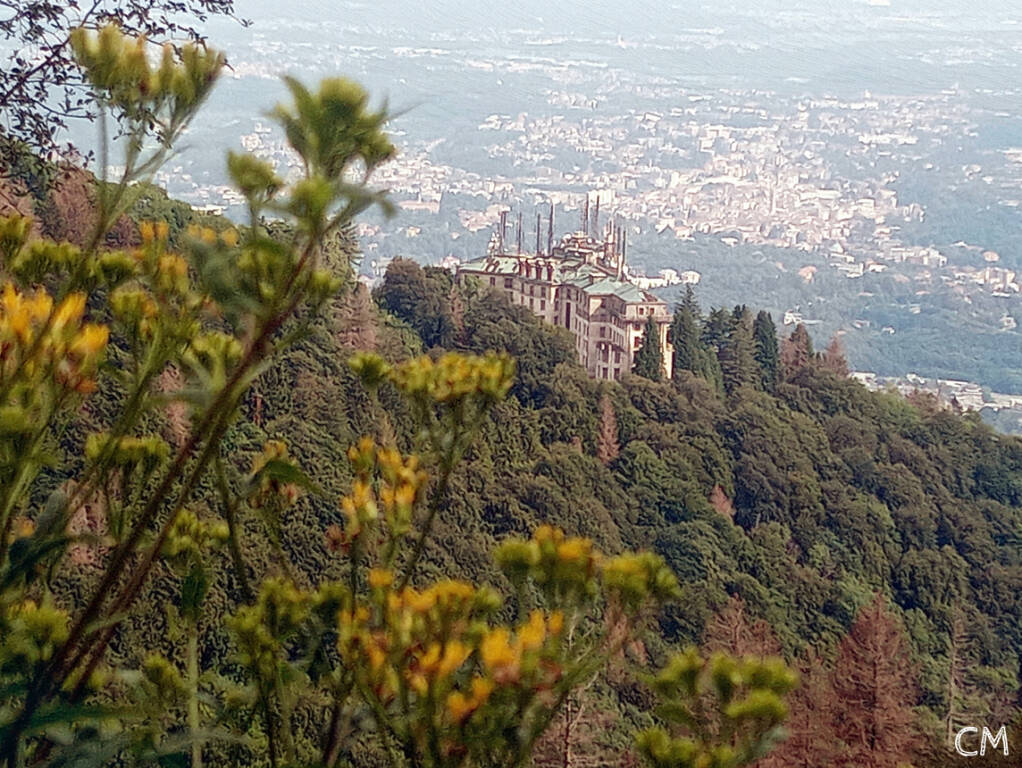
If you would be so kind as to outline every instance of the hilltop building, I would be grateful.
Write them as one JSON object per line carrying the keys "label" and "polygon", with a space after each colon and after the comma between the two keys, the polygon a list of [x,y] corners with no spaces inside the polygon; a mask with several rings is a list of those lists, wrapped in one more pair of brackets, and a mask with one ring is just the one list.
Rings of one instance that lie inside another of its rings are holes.
{"label": "hilltop building", "polygon": [[459,282],[470,276],[507,294],[513,303],[525,306],[548,323],[568,329],[575,337],[579,361],[594,378],[614,380],[631,371],[635,353],[641,345],[649,316],[656,321],[666,376],[671,376],[672,349],[667,340],[671,316],[666,303],[647,291],[641,289],[628,278],[625,265],[626,233],[623,228],[607,224],[601,240],[591,236],[587,202],[581,231],[566,235],[556,244],[553,240],[553,209],[551,205],[545,249],[541,241],[541,219],[537,216],[535,251],[522,251],[522,223],[519,215],[516,242],[508,244],[506,214],[502,214],[498,230],[491,239],[487,257],[460,264],[457,274]]}

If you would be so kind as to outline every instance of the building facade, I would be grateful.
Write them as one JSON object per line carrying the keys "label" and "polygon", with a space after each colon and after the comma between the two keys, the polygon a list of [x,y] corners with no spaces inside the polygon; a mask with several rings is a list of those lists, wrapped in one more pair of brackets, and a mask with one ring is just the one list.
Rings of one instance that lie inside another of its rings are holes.
{"label": "building facade", "polygon": [[666,303],[647,291],[640,289],[628,279],[625,267],[625,244],[621,230],[609,226],[603,239],[597,239],[583,232],[567,235],[554,245],[550,236],[545,252],[539,246],[534,253],[522,252],[520,246],[510,250],[500,235],[494,235],[485,258],[461,264],[457,272],[459,282],[471,277],[506,293],[513,303],[526,307],[547,322],[568,329],[574,335],[579,361],[594,378],[615,380],[632,370],[635,354],[642,343],[648,319],[652,315],[656,324],[666,377],[671,375],[672,351],[667,339],[671,316]]}

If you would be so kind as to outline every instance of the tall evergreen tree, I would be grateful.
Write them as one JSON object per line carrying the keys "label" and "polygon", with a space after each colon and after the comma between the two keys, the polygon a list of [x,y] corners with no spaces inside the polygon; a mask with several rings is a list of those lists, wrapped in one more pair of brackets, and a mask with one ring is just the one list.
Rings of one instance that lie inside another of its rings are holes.
{"label": "tall evergreen tree", "polygon": [[895,616],[888,610],[885,597],[878,594],[872,603],[860,610],[847,635],[840,645],[832,677],[835,702],[832,721],[840,752],[833,764],[842,768],[893,768],[914,762],[920,747],[914,707],[917,697],[916,673],[910,658],[907,638]]}
{"label": "tall evergreen tree", "polygon": [[704,343],[712,352],[717,353],[725,343],[732,327],[732,315],[725,309],[719,308],[711,310],[703,326],[702,333],[702,339]]}
{"label": "tall evergreen tree", "polygon": [[691,286],[688,286],[684,298],[676,308],[670,330],[670,339],[673,346],[673,371],[687,370],[698,375],[705,375],[705,351],[700,335],[701,312],[695,299]]}
{"label": "tall evergreen tree", "polygon": [[753,334],[755,345],[755,357],[760,369],[762,388],[768,392],[774,392],[780,373],[780,354],[776,327],[770,314],[765,311],[761,311],[756,314],[753,326]]}
{"label": "tall evergreen tree", "polygon": [[660,381],[663,376],[663,356],[661,348],[658,325],[651,314],[647,320],[641,344],[635,355],[633,373],[654,381]]}
{"label": "tall evergreen tree", "polygon": [[600,403],[601,412],[599,432],[597,436],[597,458],[605,465],[610,464],[619,454],[618,431],[616,416],[610,396],[606,392],[601,396]]}
{"label": "tall evergreen tree", "polygon": [[758,369],[755,358],[755,346],[747,314],[744,308],[736,307],[737,316],[732,315],[731,326],[726,339],[720,349],[719,357],[725,391],[729,394],[741,387],[758,383]]}

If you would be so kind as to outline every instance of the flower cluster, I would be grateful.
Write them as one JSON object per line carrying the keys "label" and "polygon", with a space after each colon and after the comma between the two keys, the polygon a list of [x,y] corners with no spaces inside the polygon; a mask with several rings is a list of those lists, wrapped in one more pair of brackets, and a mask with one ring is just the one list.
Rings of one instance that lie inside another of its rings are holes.
{"label": "flower cluster", "polygon": [[364,437],[348,450],[348,456],[354,475],[350,492],[341,499],[341,507],[345,521],[344,527],[332,526],[327,531],[328,544],[332,550],[347,549],[378,521],[381,511],[391,540],[396,541],[407,535],[411,528],[413,512],[426,487],[428,476],[420,467],[417,456],[404,456],[397,449],[379,447],[370,437]]}
{"label": "flower cluster", "polygon": [[123,112],[131,119],[142,120],[148,116],[161,114],[171,124],[178,122],[193,111],[209,92],[224,64],[223,55],[194,42],[181,46],[179,55],[172,44],[164,44],[158,67],[150,62],[145,37],[134,38],[124,35],[116,25],[108,24],[95,34],[82,27],[72,32],[71,45],[91,84],[105,94],[110,104]]}
{"label": "flower cluster", "polygon": [[229,539],[229,529],[227,523],[221,521],[209,522],[201,520],[191,510],[182,510],[177,514],[165,540],[162,553],[165,558],[182,560],[190,557],[199,558],[206,547],[220,545]]}
{"label": "flower cluster", "polygon": [[145,471],[151,471],[169,456],[170,448],[166,441],[155,434],[141,437],[123,436],[115,439],[104,433],[95,433],[86,438],[85,455],[91,461],[97,461],[105,454],[112,465],[124,468],[131,468],[139,466]]}
{"label": "flower cluster", "polygon": [[69,633],[69,616],[48,602],[40,604],[33,600],[26,600],[20,603],[0,608],[0,673],[22,672],[50,659],[57,648],[66,641]]}
{"label": "flower cluster", "polygon": [[314,596],[298,588],[292,582],[278,578],[270,578],[262,583],[257,600],[253,605],[241,607],[228,621],[229,628],[234,632],[239,652],[239,662],[251,670],[259,680],[274,680],[283,662],[280,657],[281,651],[285,644],[302,626],[309,616],[314,604]]}
{"label": "flower cluster", "polygon": [[385,723],[400,739],[414,742],[420,755],[429,755],[429,765],[458,765],[471,750],[506,750],[515,737],[507,732],[506,723],[527,723],[540,712],[553,707],[566,665],[563,614],[536,610],[517,626],[493,624],[490,619],[501,603],[493,591],[458,581],[441,581],[421,591],[409,587],[395,591],[391,572],[376,569],[369,574],[370,599],[357,601],[338,613],[338,646],[342,659],[376,701],[379,711],[394,714]]}
{"label": "flower cluster", "polygon": [[0,291],[0,379],[16,397],[20,396],[23,407],[38,398],[37,387],[47,378],[53,378],[62,389],[83,394],[91,393],[95,388],[95,374],[108,344],[109,332],[105,325],[84,322],[86,298],[83,293],[70,293],[58,305],[42,288],[31,292],[24,292],[7,282]]}
{"label": "flower cluster", "polygon": [[781,725],[788,711],[783,697],[797,684],[797,676],[778,658],[736,657],[716,652],[708,658],[702,656],[696,648],[690,648],[673,657],[653,681],[653,688],[666,704],[660,710],[661,716],[676,727],[673,732],[661,727],[645,730],[637,739],[638,749],[649,765],[658,768],[734,768],[751,763],[764,754],[781,736]]}
{"label": "flower cluster", "polygon": [[250,475],[248,502],[254,508],[259,509],[275,503],[289,508],[300,498],[301,490],[297,480],[303,477],[294,460],[290,455],[286,443],[280,440],[269,440],[264,445],[262,452],[253,459]]}
{"label": "flower cluster", "polygon": [[456,353],[447,353],[435,361],[426,355],[397,365],[390,372],[390,378],[399,389],[411,398],[425,398],[434,402],[448,405],[474,397],[480,397],[487,401],[496,402],[504,398],[511,387],[514,370],[514,361],[506,354],[489,353],[483,356],[468,356]]}

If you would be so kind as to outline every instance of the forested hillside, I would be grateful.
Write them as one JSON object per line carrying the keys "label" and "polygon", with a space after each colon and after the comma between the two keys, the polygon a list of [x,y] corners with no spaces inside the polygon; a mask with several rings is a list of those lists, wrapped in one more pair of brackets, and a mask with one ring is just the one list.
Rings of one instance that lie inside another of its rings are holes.
{"label": "forested hillside", "polygon": [[[594,541],[605,553],[647,548],[662,555],[682,584],[683,598],[661,611],[659,639],[643,651],[656,657],[691,642],[741,653],[781,653],[802,670],[803,687],[793,701],[792,737],[764,766],[826,764],[850,726],[842,717],[868,719],[870,712],[827,711],[864,681],[853,670],[883,652],[884,717],[903,720],[906,736],[893,742],[906,757],[922,754],[954,728],[977,718],[1005,724],[1018,717],[1022,621],[1022,441],[996,434],[974,415],[953,413],[930,399],[869,392],[848,377],[838,343],[817,354],[804,327],[780,341],[770,316],[740,307],[703,313],[691,292],[678,309],[672,329],[676,376],[662,382],[655,368],[614,383],[591,381],[575,362],[572,338],[479,285],[457,286],[449,273],[398,259],[373,297],[361,286],[333,302],[304,339],[256,381],[244,404],[244,419],[227,433],[228,455],[248,456],[277,439],[310,477],[309,489],[277,520],[263,520],[266,540],[245,540],[245,559],[272,568],[283,563],[304,584],[345,572],[331,548],[329,530],[344,521],[336,502],[352,481],[347,448],[366,433],[411,448],[415,426],[408,404],[390,387],[369,396],[347,364],[354,352],[373,351],[394,362],[422,353],[507,351],[518,361],[510,397],[498,406],[451,482],[451,492],[419,571],[422,579],[460,572],[512,592],[488,556],[499,541],[549,522]],[[633,727],[647,718],[653,702],[645,688],[610,676],[593,685],[537,752],[537,765],[561,765],[569,742],[577,760],[625,760]],[[176,577],[170,569],[157,576],[141,601],[150,608],[124,623],[115,649],[118,658],[137,658],[154,632],[169,637],[175,619],[162,608]],[[137,191],[118,238],[138,243],[137,222],[166,219],[171,243],[199,224],[225,230],[227,222],[197,216],[153,189]],[[45,234],[58,237],[89,205],[90,189],[73,178],[56,181],[40,207]],[[201,640],[209,659],[229,659],[230,642],[221,615],[214,611]],[[105,424],[101,392],[64,440],[70,447]],[[80,546],[73,571],[60,577],[66,591],[84,591],[97,556]],[[157,421],[166,439],[180,440],[182,417],[171,408]],[[39,490],[39,499],[74,475],[74,466],[55,473]],[[237,590],[226,559],[213,590]],[[344,235],[333,244],[336,270],[353,246]],[[200,488],[203,506],[218,508],[217,488]],[[251,469],[239,458],[230,474],[242,477]],[[595,723],[603,735],[594,741],[587,735]]]}
{"label": "forested hillside", "polygon": [[[434,768],[623,765],[670,768],[947,766],[949,740],[965,725],[1019,726],[1022,643],[1022,443],[927,398],[869,392],[849,378],[839,340],[817,353],[805,326],[781,339],[770,315],[741,306],[705,311],[690,291],[676,309],[671,329],[674,377],[665,381],[658,343],[638,349],[635,371],[618,382],[592,381],[575,360],[573,339],[487,288],[399,259],[373,294],[351,278],[356,214],[388,202],[368,179],[395,152],[364,90],[348,80],[326,80],[315,90],[288,79],[292,102],[274,112],[303,168],[290,184],[254,155],[230,155],[228,169],[251,214],[246,226],[197,214],[148,185],[225,64],[219,52],[199,46],[166,47],[158,67],[145,56],[145,43],[112,26],[70,40],[94,88],[124,114],[128,150],[122,181],[99,185],[86,174],[28,160],[5,188],[0,228],[0,765],[234,765]],[[790,737],[771,752],[783,721]]]}
{"label": "forested hillside", "polygon": [[[788,658],[799,658],[813,680],[815,667],[845,666],[850,649],[842,641],[859,612],[881,594],[893,608],[882,619],[906,634],[905,658],[887,668],[887,685],[903,691],[902,707],[918,706],[920,731],[932,739],[965,716],[1006,723],[1018,714],[1022,649],[1022,441],[996,434],[973,414],[957,414],[928,398],[869,392],[848,376],[838,343],[817,355],[804,326],[779,343],[770,317],[741,308],[702,315],[691,293],[677,312],[673,332],[677,375],[672,382],[630,376],[619,384],[591,381],[575,363],[572,343],[563,331],[542,325],[526,310],[483,288],[457,289],[448,273],[398,260],[375,296],[381,306],[409,326],[424,346],[466,350],[507,349],[520,361],[518,381],[459,480],[445,547],[435,555],[467,564],[499,536],[550,520],[594,538],[605,548],[648,547],[663,555],[683,586],[685,599],[666,611],[660,622],[665,642],[722,641],[717,632],[720,611],[734,618],[736,597],[748,624],[765,621],[776,640],[751,644],[762,652],[775,642]],[[808,725],[820,741],[827,739],[826,719],[816,715]]]}

